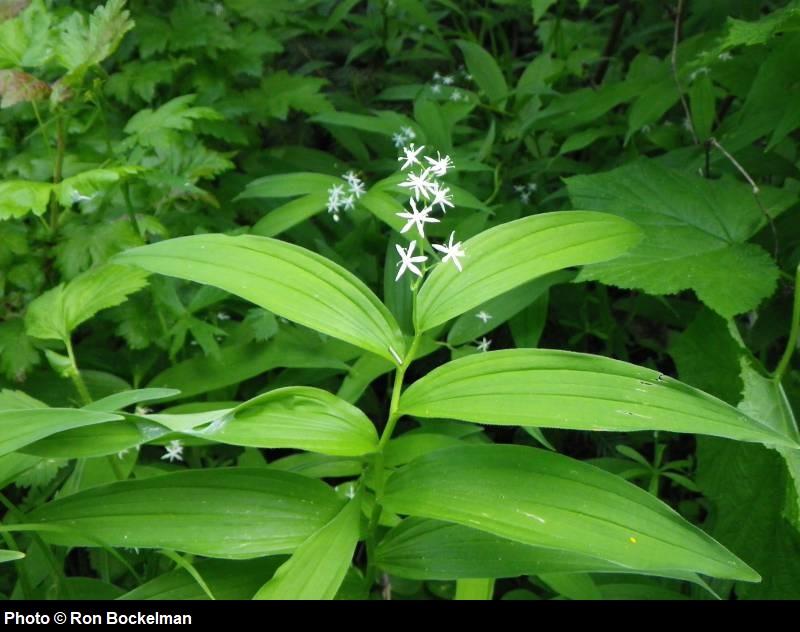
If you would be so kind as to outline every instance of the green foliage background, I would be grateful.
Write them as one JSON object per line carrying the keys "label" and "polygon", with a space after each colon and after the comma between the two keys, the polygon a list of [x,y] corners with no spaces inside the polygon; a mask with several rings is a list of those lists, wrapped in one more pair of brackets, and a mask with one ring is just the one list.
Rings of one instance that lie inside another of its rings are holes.
{"label": "green foliage background", "polygon": [[[0,415],[38,405],[70,409],[132,389],[167,389],[96,411],[97,418],[57,419],[59,432],[107,422],[114,412],[198,413],[226,408],[282,387],[302,384],[335,393],[380,426],[391,398],[391,356],[381,357],[294,323],[219,289],[122,266],[122,251],[176,237],[214,233],[276,237],[322,255],[350,271],[381,297],[406,334],[413,333],[409,286],[394,282],[398,219],[396,134],[408,126],[420,144],[450,155],[457,168],[452,183],[455,207],[429,232],[441,242],[454,230],[465,240],[492,227],[543,212],[576,209],[609,213],[639,225],[644,239],[624,256],[535,279],[437,326],[408,375],[415,380],[448,360],[474,355],[479,338],[490,337],[492,350],[535,347],[592,353],[638,364],[702,389],[787,437],[798,436],[792,411],[800,396],[800,376],[790,359],[795,270],[800,262],[798,209],[800,98],[796,51],[800,45],[800,5],[796,1],[686,0],[676,2],[576,0],[269,0],[80,2],[0,0]],[[381,586],[365,581],[363,544],[341,585],[316,587],[340,598],[463,598],[487,593],[504,599],[599,598],[791,599],[800,597],[800,450],[664,431],[614,432],[508,427],[419,418],[400,420],[400,433],[435,434],[438,448],[458,442],[538,445],[591,463],[641,486],[711,535],[760,574],[761,583],[709,580],[710,591],[691,582],[622,573],[524,571],[483,585],[392,572],[392,541],[385,546]],[[38,534],[4,532],[6,546],[28,556],[0,566],[0,591],[7,597],[145,598],[169,594],[172,598],[251,597],[286,558],[272,556],[237,562],[167,552],[47,545]],[[352,457],[213,443],[173,428],[122,455],[65,458],[46,444],[22,452],[8,442],[0,459],[5,524],[21,523],[47,501],[126,478],[142,479],[176,470],[241,466],[293,472],[338,483],[341,494],[362,466]],[[327,190],[349,169],[361,175],[369,192],[337,222],[326,212]],[[185,442],[185,464],[165,462],[163,447],[178,436]],[[293,565],[311,564],[327,545],[309,540]],[[33,413],[24,431],[50,436]],[[284,598],[291,590],[277,581],[266,592]],[[359,520],[343,511],[335,520]]]}

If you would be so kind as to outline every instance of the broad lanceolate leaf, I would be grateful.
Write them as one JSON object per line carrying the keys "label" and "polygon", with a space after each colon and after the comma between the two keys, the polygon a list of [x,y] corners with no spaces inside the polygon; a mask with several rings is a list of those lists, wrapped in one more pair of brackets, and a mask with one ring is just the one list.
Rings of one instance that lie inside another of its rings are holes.
{"label": "broad lanceolate leaf", "polygon": [[250,400],[235,408],[207,427],[189,434],[213,441],[235,445],[266,448],[294,448],[338,456],[358,456],[373,452],[378,446],[378,436],[374,426],[361,410],[327,391],[309,387],[288,387],[271,391]]}
{"label": "broad lanceolate leaf", "polygon": [[357,496],[346,504],[335,518],[300,545],[290,559],[278,569],[272,579],[265,584],[255,595],[254,599],[283,600],[330,600],[334,598],[351,564],[354,550],[359,539],[361,511],[361,497]]}
{"label": "broad lanceolate leaf", "polygon": [[558,269],[602,261],[619,256],[636,244],[641,237],[641,231],[632,223],[607,214],[581,211],[568,211],[541,214],[514,221],[489,229],[466,241],[463,246],[465,253],[462,273],[451,265],[438,265],[425,281],[418,295],[415,322],[418,331],[424,331],[436,326],[532,279]]}
{"label": "broad lanceolate leaf", "polygon": [[26,330],[30,336],[46,339],[58,339],[66,341],[73,330],[101,310],[121,304],[131,294],[145,286],[147,274],[139,269],[115,265],[103,265],[81,274],[66,285],[62,284],[41,295],[30,304],[26,316]]}
{"label": "broad lanceolate leaf", "polygon": [[497,63],[491,55],[479,45],[469,41],[459,41],[458,45],[462,52],[468,69],[477,84],[486,95],[490,103],[498,105],[504,109],[508,92],[507,84]]}
{"label": "broad lanceolate leaf", "polygon": [[723,578],[758,581],[759,575],[722,546],[656,498],[627,481],[594,467],[558,454],[524,446],[492,445],[448,448],[423,457],[391,475],[387,482],[383,503],[388,511],[457,523],[530,545],[561,549],[602,559],[641,572],[653,574],[698,573]]}
{"label": "broad lanceolate leaf", "polygon": [[653,370],[600,356],[542,349],[513,349],[467,356],[441,366],[410,386],[400,399],[400,413],[422,417],[441,417],[494,425],[518,425],[590,430],[663,430],[714,435],[748,441],[763,442],[786,446],[796,446],[794,439],[757,421],[723,401]]}
{"label": "broad lanceolate leaf", "polygon": [[0,550],[0,563],[18,560],[25,557],[25,553],[17,551],[11,550]]}
{"label": "broad lanceolate leaf", "polygon": [[121,410],[129,406],[143,402],[172,398],[180,394],[180,391],[175,389],[145,388],[120,392],[96,401],[84,406],[84,410],[114,411]]}
{"label": "broad lanceolate leaf", "polygon": [[[409,518],[388,532],[377,548],[377,562],[385,571],[398,576],[422,580],[449,580],[481,576],[498,578],[568,572],[631,572],[630,568],[588,555],[567,550],[534,546],[500,537],[487,532],[453,523],[427,519]],[[694,579],[690,574],[685,579]]]}
{"label": "broad lanceolate leaf", "polygon": [[325,258],[301,247],[266,237],[211,234],[178,238],[130,250],[117,256],[117,262],[139,266],[150,271],[212,285],[242,297],[278,315],[373,352],[394,362],[405,353],[405,343],[399,328],[393,317],[366,285],[348,271]]}
{"label": "broad lanceolate leaf", "polygon": [[278,198],[293,197],[315,193],[326,192],[331,186],[344,184],[344,181],[340,178],[325,174],[306,172],[297,172],[299,173],[282,174],[263,177],[250,182],[242,193],[235,199],[260,198]]}
{"label": "broad lanceolate leaf", "polygon": [[[647,161],[626,166],[606,173],[568,178],[567,187],[573,204],[585,208],[612,213],[635,222],[644,229],[645,236],[641,243],[626,255],[615,260],[592,265],[581,272],[578,280],[595,280],[625,288],[641,289],[652,294],[672,294],[691,288],[704,303],[726,318],[752,309],[775,290],[779,269],[762,247],[744,242],[765,225],[766,218],[746,185],[729,180],[716,181],[664,168]],[[774,217],[794,202],[795,198],[788,193],[765,189],[760,194],[767,212]]]}
{"label": "broad lanceolate leaf", "polygon": [[322,482],[298,475],[265,469],[189,470],[146,479],[130,480],[94,488],[45,504],[27,515],[29,522],[68,527],[70,532],[48,532],[44,537],[53,543],[69,546],[98,546],[98,541],[116,547],[166,548],[205,556],[238,559],[291,552],[337,514],[342,504],[333,490]]}
{"label": "broad lanceolate leaf", "polygon": [[32,408],[28,409],[7,410],[0,411],[0,455],[16,451],[32,443],[56,433],[85,426],[100,424],[121,419],[119,415],[101,412],[71,409],[49,408]]}

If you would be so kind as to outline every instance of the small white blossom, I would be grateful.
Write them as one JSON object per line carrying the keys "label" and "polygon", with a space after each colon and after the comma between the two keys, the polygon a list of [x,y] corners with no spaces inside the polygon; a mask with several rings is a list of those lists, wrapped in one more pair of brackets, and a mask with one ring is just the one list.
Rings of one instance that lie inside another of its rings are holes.
{"label": "small white blossom", "polygon": [[437,71],[435,71],[432,78],[432,81],[436,83],[440,82],[442,78],[442,75]]}
{"label": "small white blossom", "polygon": [[407,147],[403,147],[404,156],[399,157],[398,161],[404,162],[400,170],[405,170],[414,165],[423,165],[418,158],[418,154],[424,149],[424,145],[418,148],[412,143]]}
{"label": "small white blossom", "polygon": [[701,75],[708,74],[710,71],[708,67],[701,67],[690,74],[690,76],[689,81],[692,82],[698,77]]}
{"label": "small white blossom", "polygon": [[172,462],[176,460],[183,461],[183,452],[184,448],[180,440],[173,440],[165,447],[166,453],[160,458],[163,460],[168,460]]}
{"label": "small white blossom", "polygon": [[419,174],[409,173],[406,181],[403,182],[398,186],[412,189],[414,196],[418,200],[422,197],[426,200],[428,200],[434,188],[435,184],[429,179],[430,173],[429,167]]}
{"label": "small white blossom", "polygon": [[401,132],[397,132],[392,135],[392,140],[395,147],[399,148],[403,147],[406,143],[408,139]]}
{"label": "small white blossom", "polygon": [[427,256],[422,255],[416,256],[412,256],[416,245],[416,241],[412,241],[406,251],[398,244],[395,245],[397,251],[401,258],[400,267],[395,280],[399,280],[400,278],[407,269],[416,275],[421,277],[422,273],[415,264],[417,263],[421,263],[427,260]]}
{"label": "small white blossom", "polygon": [[418,210],[415,199],[411,199],[410,204],[412,208],[412,212],[397,213],[396,215],[404,219],[408,220],[406,224],[399,232],[404,233],[411,229],[412,226],[416,226],[421,237],[424,238],[424,223],[439,223],[438,219],[428,216],[432,208],[428,206]]}
{"label": "small white blossom", "polygon": [[347,185],[353,186],[357,184],[361,184],[362,182],[355,172],[351,170],[342,175],[342,178],[349,184]]}
{"label": "small white blossom", "polygon": [[485,324],[486,323],[490,320],[492,319],[492,315],[482,310],[482,311],[478,312],[475,316]]}
{"label": "small white blossom", "polygon": [[342,206],[345,211],[350,211],[354,209],[356,196],[352,195],[347,196],[342,199]]}
{"label": "small white blossom", "polygon": [[439,205],[442,212],[446,213],[446,206],[454,207],[450,193],[450,188],[442,186],[435,182],[435,188],[432,189],[433,199],[430,205],[432,207]]}
{"label": "small white blossom", "polygon": [[515,192],[520,193],[526,191],[526,186],[524,185],[514,185],[513,188]]}
{"label": "small white blossom", "polygon": [[349,187],[349,192],[357,198],[359,198],[366,193],[366,191],[363,182],[359,181],[352,183]]}
{"label": "small white blossom", "polygon": [[458,257],[464,257],[466,254],[462,248],[461,242],[454,243],[455,232],[451,232],[448,244],[434,244],[433,247],[440,252],[444,253],[445,255],[441,262],[445,263],[451,259],[460,273],[463,269]]}
{"label": "small white blossom", "polygon": [[527,204],[530,202],[530,198],[531,196],[530,192],[526,190],[527,191],[523,191],[520,195],[520,199],[523,204]]}
{"label": "small white blossom", "polygon": [[437,94],[441,93],[441,88],[442,90],[441,84],[435,84],[431,86],[431,91],[433,94]]}
{"label": "small white blossom", "polygon": [[729,61],[733,59],[733,55],[729,52],[728,51],[724,51],[718,55],[718,59],[721,61]]}
{"label": "small white blossom", "polygon": [[429,156],[425,156],[425,160],[432,166],[430,168],[434,175],[440,177],[445,176],[449,168],[453,168],[454,166],[449,156],[445,155],[443,158],[437,150],[437,158],[435,159]]}
{"label": "small white blossom", "polygon": [[454,79],[451,75],[441,76],[441,83],[446,86],[450,86],[454,83]]}
{"label": "small white blossom", "polygon": [[488,352],[492,341],[484,336],[477,345],[477,350],[480,352]]}
{"label": "small white blossom", "polygon": [[416,138],[416,134],[414,130],[409,126],[403,126],[400,131],[402,135],[403,135],[409,140],[413,140]]}
{"label": "small white blossom", "polygon": [[450,100],[454,102],[458,102],[464,100],[466,98],[460,90],[456,89],[454,89],[451,94],[449,98]]}
{"label": "small white blossom", "polygon": [[146,415],[152,413],[152,409],[149,408],[149,407],[137,405],[135,408],[134,414],[139,415]]}

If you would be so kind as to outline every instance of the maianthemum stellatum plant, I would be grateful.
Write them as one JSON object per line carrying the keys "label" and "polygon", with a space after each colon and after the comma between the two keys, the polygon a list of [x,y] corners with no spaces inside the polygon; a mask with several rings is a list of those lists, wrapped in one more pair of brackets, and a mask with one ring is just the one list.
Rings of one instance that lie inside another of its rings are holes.
{"label": "maianthemum stellatum plant", "polygon": [[[287,448],[348,459],[352,466],[336,487],[293,472],[248,467],[190,470],[99,486],[48,502],[27,514],[25,524],[4,526],[4,533],[30,529],[57,545],[167,549],[210,558],[243,559],[291,554],[255,593],[255,598],[333,598],[345,579],[360,541],[365,542],[364,581],[371,586],[383,574],[418,579],[483,580],[462,583],[462,590],[486,590],[494,578],[511,574],[621,571],[702,582],[700,576],[758,582],[758,573],[655,497],[613,474],[557,453],[520,445],[500,445],[422,432],[393,436],[401,417],[478,423],[606,431],[656,430],[699,433],[796,449],[797,442],[720,400],[650,369],[594,355],[542,349],[487,351],[445,363],[407,386],[405,376],[412,363],[432,350],[441,325],[500,294],[557,269],[614,259],[638,244],[642,233],[634,224],[610,214],[577,210],[539,214],[497,226],[461,243],[440,246],[443,260],[421,269],[430,257],[399,247],[398,276],[413,273],[413,332],[404,333],[391,313],[358,277],[317,253],[277,239],[250,235],[203,234],[166,240],[120,253],[110,269],[119,281],[143,278],[139,270],[210,285],[241,297],[277,315],[366,350],[393,364],[394,378],[387,419],[370,420],[360,409],[324,390],[300,385],[277,388],[230,408],[182,414],[125,413],[122,408],[172,393],[152,388],[121,393],[76,409],[53,409],[22,401],[18,411],[1,415],[25,418],[25,434],[4,437],[3,448],[57,456],[121,453],[163,436],[171,438],[165,458],[181,458],[181,439],[259,448]],[[445,186],[432,180],[429,166],[398,185],[417,185],[402,232],[414,227],[421,239],[434,195]],[[83,277],[59,290],[40,319],[42,328],[61,311],[69,324]],[[417,150],[406,149],[406,168],[414,164]],[[436,157],[430,164],[450,166],[449,158]],[[70,324],[59,330],[68,342]],[[95,280],[83,290],[100,291]]]}

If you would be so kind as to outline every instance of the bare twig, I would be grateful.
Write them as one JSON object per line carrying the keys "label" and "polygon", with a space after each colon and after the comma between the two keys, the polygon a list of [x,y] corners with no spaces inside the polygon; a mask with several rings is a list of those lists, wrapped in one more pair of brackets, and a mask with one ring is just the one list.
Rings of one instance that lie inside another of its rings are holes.
{"label": "bare twig", "polygon": [[619,45],[622,29],[626,14],[629,8],[628,0],[623,0],[618,6],[609,36],[601,58],[602,60],[595,73],[593,80],[594,85],[598,85],[602,82],[610,63],[611,58]]}

